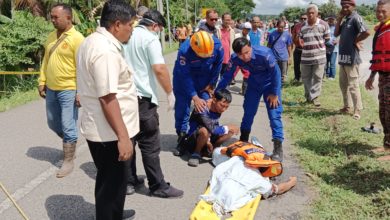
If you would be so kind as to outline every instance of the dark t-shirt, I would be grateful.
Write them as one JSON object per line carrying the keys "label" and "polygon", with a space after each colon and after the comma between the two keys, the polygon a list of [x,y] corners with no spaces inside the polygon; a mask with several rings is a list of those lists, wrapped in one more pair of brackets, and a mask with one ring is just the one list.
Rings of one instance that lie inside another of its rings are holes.
{"label": "dark t-shirt", "polygon": [[340,27],[340,31],[339,54],[339,62],[337,62],[341,65],[349,65],[360,64],[362,61],[359,54],[359,51],[355,44],[356,39],[359,33],[366,32],[367,28],[363,21],[362,17],[358,15],[355,10],[351,15],[345,18]]}

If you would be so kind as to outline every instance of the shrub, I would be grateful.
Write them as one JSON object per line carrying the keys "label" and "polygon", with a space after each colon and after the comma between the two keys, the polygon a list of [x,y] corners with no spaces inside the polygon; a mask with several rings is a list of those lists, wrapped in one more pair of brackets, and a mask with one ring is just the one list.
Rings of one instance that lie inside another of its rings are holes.
{"label": "shrub", "polygon": [[38,68],[43,52],[43,45],[49,33],[53,30],[53,26],[42,17],[34,17],[31,13],[24,11],[15,11],[14,16],[11,22],[5,24],[0,27],[0,70],[24,70],[29,67]]}

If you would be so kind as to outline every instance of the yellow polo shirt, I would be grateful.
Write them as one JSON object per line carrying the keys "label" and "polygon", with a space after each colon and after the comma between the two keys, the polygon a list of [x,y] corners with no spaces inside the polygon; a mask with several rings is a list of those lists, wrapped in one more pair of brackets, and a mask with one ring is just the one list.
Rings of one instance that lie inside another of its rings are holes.
{"label": "yellow polo shirt", "polygon": [[68,35],[57,47],[49,58],[49,52],[51,49],[61,37],[57,38],[57,30],[50,33],[46,42],[44,46],[45,48],[45,53],[42,64],[40,72],[40,76],[38,80],[39,85],[46,85],[49,89],[57,91],[60,90],[76,90],[76,57],[77,51],[81,43],[84,39],[83,35],[79,32],[73,27],[62,35]]}

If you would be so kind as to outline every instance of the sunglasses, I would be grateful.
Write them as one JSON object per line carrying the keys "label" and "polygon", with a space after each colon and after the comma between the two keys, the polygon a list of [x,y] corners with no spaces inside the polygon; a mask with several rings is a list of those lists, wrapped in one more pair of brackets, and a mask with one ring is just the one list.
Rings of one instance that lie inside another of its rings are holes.
{"label": "sunglasses", "polygon": [[299,19],[303,20],[307,20],[307,18],[302,18],[302,17]]}
{"label": "sunglasses", "polygon": [[218,18],[210,18],[211,21],[218,21]]}

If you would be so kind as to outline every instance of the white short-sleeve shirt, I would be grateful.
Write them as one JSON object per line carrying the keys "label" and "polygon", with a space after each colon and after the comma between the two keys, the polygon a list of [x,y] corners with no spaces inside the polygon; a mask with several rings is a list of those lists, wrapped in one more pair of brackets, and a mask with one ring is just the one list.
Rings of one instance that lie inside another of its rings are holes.
{"label": "white short-sleeve shirt", "polygon": [[135,136],[139,130],[138,102],[135,84],[133,80],[133,71],[123,58],[123,52],[122,44],[110,33],[104,27],[98,27],[96,32],[87,37],[81,45],[78,51],[77,60],[77,88],[82,107],[81,122],[81,134],[88,140],[98,142],[105,142],[118,140],[117,136],[107,121],[98,98],[109,94],[115,93],[120,106],[122,117],[130,137]]}

